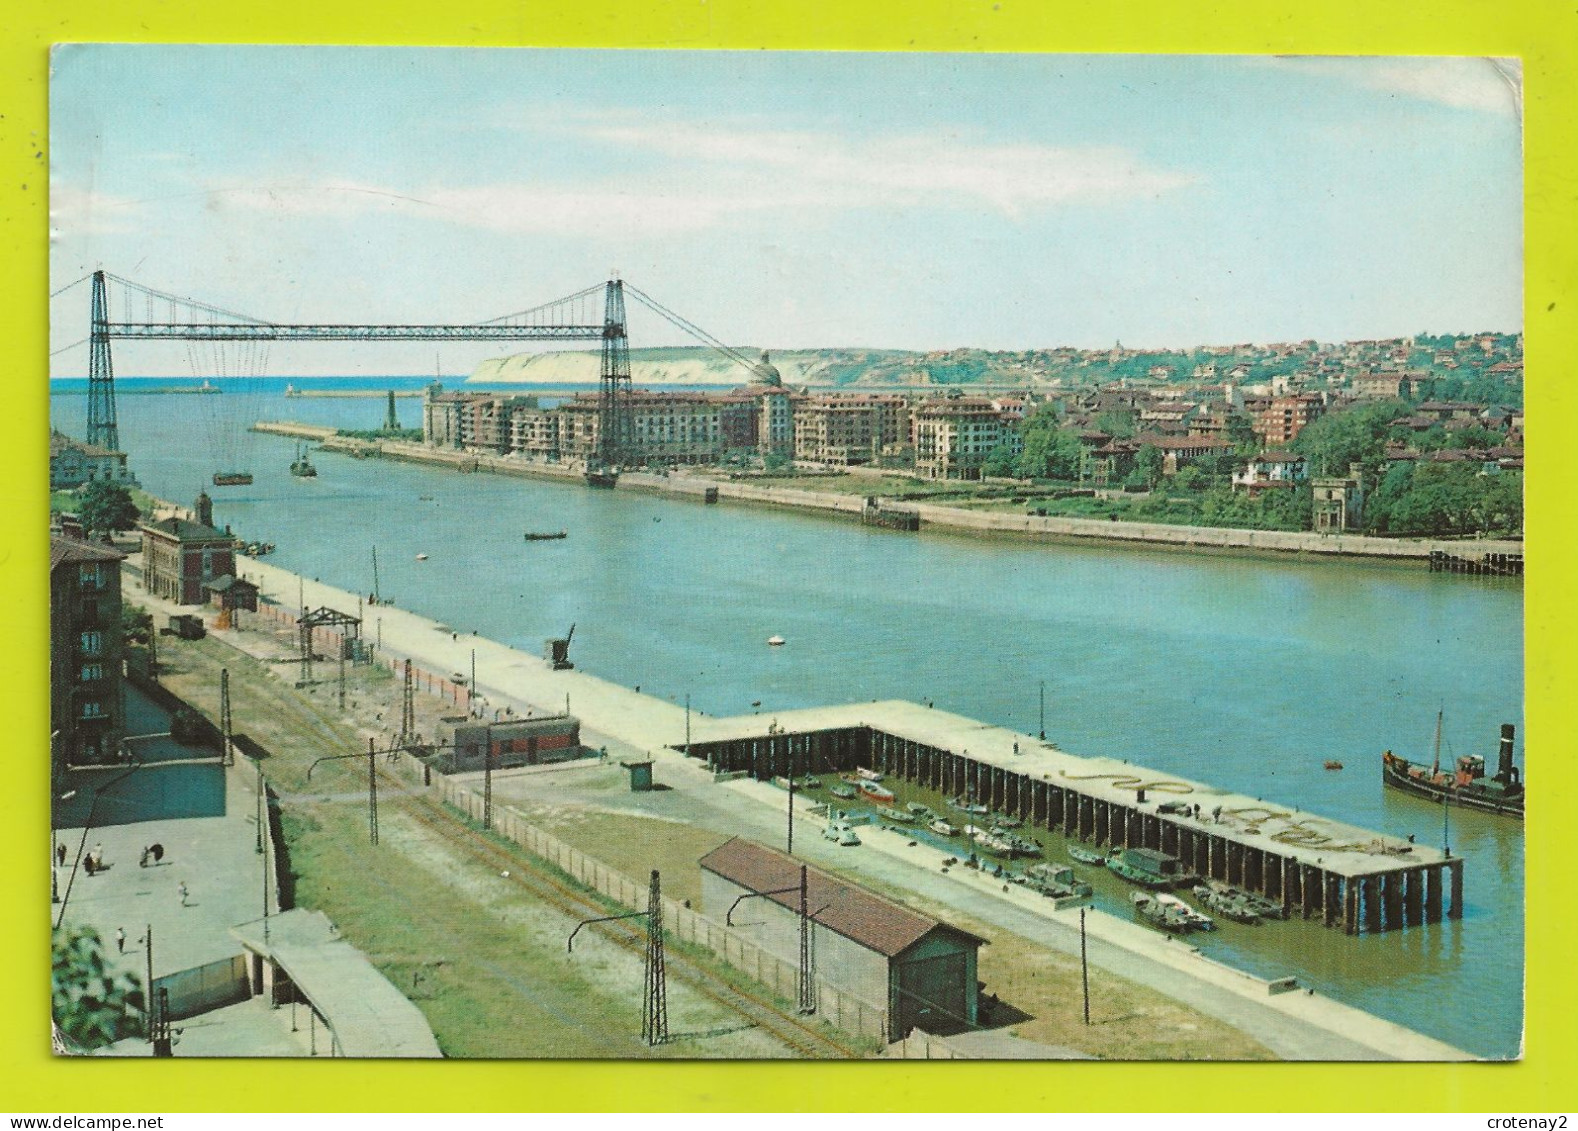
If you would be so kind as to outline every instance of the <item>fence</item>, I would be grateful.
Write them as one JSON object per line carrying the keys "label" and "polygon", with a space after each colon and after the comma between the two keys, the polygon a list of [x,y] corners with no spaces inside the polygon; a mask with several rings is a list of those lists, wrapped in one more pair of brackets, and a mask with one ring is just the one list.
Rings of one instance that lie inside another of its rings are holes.
{"label": "fence", "polygon": [[904,1059],[973,1059],[955,1049],[939,1038],[915,1027],[905,1038],[890,1045],[888,1051],[888,1057]]}
{"label": "fence", "polygon": [[155,978],[151,995],[155,997],[160,989],[167,989],[169,997],[169,1017],[174,1021],[246,1000],[251,992],[245,956],[239,954],[207,964]]}
{"label": "fence", "polygon": [[[798,967],[677,901],[664,898],[664,927],[677,939],[704,948],[724,962],[762,984],[780,997],[793,1001],[798,997]],[[517,813],[495,807],[493,829],[534,855],[553,864],[585,886],[627,907],[637,910],[645,908],[649,885],[633,880],[522,819]],[[889,1038],[886,1011],[818,977],[814,977],[818,1015],[842,1031],[884,1042]],[[484,801],[477,793],[445,777],[438,778],[442,798],[473,819],[481,819]]]}

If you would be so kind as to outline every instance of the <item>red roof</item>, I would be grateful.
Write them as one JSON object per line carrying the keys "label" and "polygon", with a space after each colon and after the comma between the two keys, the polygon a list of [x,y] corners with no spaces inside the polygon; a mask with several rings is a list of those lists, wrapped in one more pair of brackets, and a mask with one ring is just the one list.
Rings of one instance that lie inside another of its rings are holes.
{"label": "red roof", "polygon": [[[943,930],[982,945],[987,940],[917,912],[867,890],[813,868],[807,868],[808,904],[815,922],[863,946],[891,958],[897,956],[934,931]],[[801,861],[745,839],[733,838],[699,860],[700,867],[798,913]],[[766,896],[783,888],[794,890]]]}

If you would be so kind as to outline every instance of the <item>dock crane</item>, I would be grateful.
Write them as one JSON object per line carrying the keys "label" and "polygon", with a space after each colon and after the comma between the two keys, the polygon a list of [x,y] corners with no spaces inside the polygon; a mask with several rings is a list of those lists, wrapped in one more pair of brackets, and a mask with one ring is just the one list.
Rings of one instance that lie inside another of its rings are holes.
{"label": "dock crane", "polygon": [[568,649],[576,626],[573,622],[564,638],[550,638],[545,641],[544,657],[550,664],[553,671],[572,670],[575,665],[568,658]]}

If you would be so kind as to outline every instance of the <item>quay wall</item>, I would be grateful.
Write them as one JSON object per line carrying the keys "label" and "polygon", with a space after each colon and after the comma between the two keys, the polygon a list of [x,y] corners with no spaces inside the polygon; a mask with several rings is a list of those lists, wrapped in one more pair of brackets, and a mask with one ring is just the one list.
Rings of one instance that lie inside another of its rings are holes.
{"label": "quay wall", "polygon": [[[1206,527],[989,512],[907,501],[903,508],[919,514],[922,527],[1038,539],[1309,556],[1321,561],[1351,557],[1430,562],[1433,553],[1475,559],[1492,554],[1522,559],[1522,542],[1484,539],[1467,541],[1380,538],[1364,535]],[[257,431],[317,440],[325,449],[365,457],[377,456],[450,467],[459,470],[579,482],[582,470],[577,465],[544,463],[515,456],[441,448],[399,441],[369,441],[337,436],[333,428],[278,422],[258,422]],[[747,504],[817,511],[859,518],[864,508],[863,495],[816,491],[697,476],[628,472],[620,475],[619,488],[695,496],[707,487],[716,487],[719,498]]]}

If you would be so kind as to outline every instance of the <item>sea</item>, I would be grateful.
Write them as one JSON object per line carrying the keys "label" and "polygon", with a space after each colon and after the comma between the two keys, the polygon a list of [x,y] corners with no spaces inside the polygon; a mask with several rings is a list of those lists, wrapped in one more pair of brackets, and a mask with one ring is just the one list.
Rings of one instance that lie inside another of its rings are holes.
{"label": "sea", "polygon": [[[1522,582],[1430,573],[1420,564],[1251,557],[1099,546],[1053,545],[866,528],[837,517],[750,508],[314,452],[316,480],[289,476],[296,441],[245,431],[257,418],[365,429],[384,424],[385,400],[285,396],[296,391],[419,391],[431,378],[260,378],[213,396],[166,392],[198,380],[118,378],[119,437],[135,475],[152,495],[188,503],[206,488],[217,520],[247,539],[275,543],[274,563],[356,592],[379,592],[406,608],[540,656],[543,641],[575,627],[573,651],[578,668],[717,716],[900,697],[1054,740],[1069,753],[1111,756],[1452,851],[1466,860],[1464,919],[1356,939],[1300,921],[1191,937],[1211,957],[1266,977],[1297,976],[1301,984],[1489,1059],[1518,1056],[1523,1025],[1524,841],[1521,821],[1441,807],[1381,786],[1381,751],[1429,761],[1438,711],[1444,711],[1442,759],[1478,752],[1494,765],[1500,723],[1518,726],[1517,761],[1538,790],[1542,765],[1526,766],[1523,744]],[[71,435],[85,435],[86,380],[51,383],[52,424]],[[209,479],[224,458],[255,474],[252,486],[215,489]],[[1122,889],[1106,884],[1096,902],[1127,919]],[[420,427],[420,401],[399,398],[400,424]],[[562,541],[525,543],[524,530],[567,530]]]}

